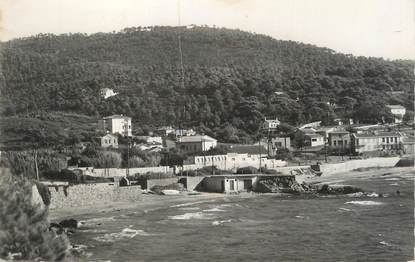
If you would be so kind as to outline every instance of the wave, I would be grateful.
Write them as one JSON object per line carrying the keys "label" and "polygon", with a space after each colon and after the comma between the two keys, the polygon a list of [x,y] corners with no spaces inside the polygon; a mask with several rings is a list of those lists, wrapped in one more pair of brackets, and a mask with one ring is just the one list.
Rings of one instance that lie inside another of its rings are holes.
{"label": "wave", "polygon": [[343,208],[339,208],[339,210],[344,211],[351,212],[352,210],[351,209]]}
{"label": "wave", "polygon": [[93,218],[85,220],[79,221],[79,226],[81,227],[85,226],[98,225],[104,222],[114,221],[116,220],[114,216],[110,217],[103,217]]}
{"label": "wave", "polygon": [[216,226],[221,225],[225,223],[229,223],[233,221],[230,219],[227,220],[214,221],[213,220],[212,225]]}
{"label": "wave", "polygon": [[385,241],[381,241],[381,242],[378,243],[385,246],[393,246],[391,244]]}
{"label": "wave", "polygon": [[113,242],[124,239],[129,239],[133,238],[138,235],[139,236],[151,236],[154,234],[150,234],[142,230],[138,230],[129,228],[124,228],[121,232],[117,233],[111,233],[100,236],[93,238],[95,240],[101,242]]}
{"label": "wave", "polygon": [[181,220],[198,219],[208,219],[212,218],[210,214],[207,214],[203,212],[196,212],[192,213],[187,213],[180,215],[171,216],[167,217],[170,219],[177,220]]}
{"label": "wave", "polygon": [[214,207],[214,208],[203,210],[203,212],[224,212],[226,211],[217,207]]}
{"label": "wave", "polygon": [[187,211],[191,211],[200,210],[200,208],[198,207],[182,207],[184,208],[179,208],[179,210]]}
{"label": "wave", "polygon": [[208,200],[204,201],[201,201],[191,202],[180,204],[169,206],[173,208],[178,207],[184,207],[193,205],[205,203],[212,202],[215,200]]}
{"label": "wave", "polygon": [[367,206],[378,205],[382,205],[385,203],[374,201],[350,201],[345,203],[346,204],[363,205]]}

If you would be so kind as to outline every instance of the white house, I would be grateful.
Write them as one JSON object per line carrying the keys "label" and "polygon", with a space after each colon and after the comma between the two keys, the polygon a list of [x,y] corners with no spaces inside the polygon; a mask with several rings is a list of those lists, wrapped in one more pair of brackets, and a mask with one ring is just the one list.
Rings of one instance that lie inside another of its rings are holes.
{"label": "white house", "polygon": [[98,138],[98,142],[99,142],[101,147],[106,148],[110,147],[114,148],[118,148],[118,137],[114,135],[110,134],[106,134],[106,135],[99,137]]}
{"label": "white house", "polygon": [[107,131],[113,134],[118,134],[116,133],[126,136],[132,136],[132,132],[131,117],[129,117],[121,115],[114,115],[106,117],[105,117],[101,120],[99,120],[98,125],[99,129],[104,130],[102,131]]}
{"label": "white house", "polygon": [[377,133],[364,133],[352,134],[351,139],[351,145],[355,152],[356,153],[361,153],[377,151],[396,151],[401,149],[402,137],[400,133],[392,132],[381,132]]}
{"label": "white house", "polygon": [[192,153],[196,152],[207,151],[217,146],[217,140],[213,138],[206,135],[197,135],[193,136],[187,136],[179,137],[176,142],[176,147],[180,152],[185,153]]}
{"label": "white house", "polygon": [[305,144],[308,146],[314,147],[317,146],[324,146],[325,142],[325,140],[324,136],[321,135],[316,133],[315,134],[309,133],[310,134],[305,134]]}
{"label": "white house", "polygon": [[279,118],[273,119],[266,119],[265,117],[265,120],[263,124],[263,129],[269,130],[271,129],[275,129],[279,126],[280,122],[278,119]]}
{"label": "white house", "polygon": [[394,118],[395,123],[401,123],[404,115],[405,115],[406,111],[406,108],[400,105],[387,105],[387,106],[392,114],[394,115],[395,119]]}
{"label": "white house", "polygon": [[105,99],[106,99],[113,96],[117,95],[119,93],[114,92],[114,90],[109,88],[102,88],[100,91],[101,96]]}

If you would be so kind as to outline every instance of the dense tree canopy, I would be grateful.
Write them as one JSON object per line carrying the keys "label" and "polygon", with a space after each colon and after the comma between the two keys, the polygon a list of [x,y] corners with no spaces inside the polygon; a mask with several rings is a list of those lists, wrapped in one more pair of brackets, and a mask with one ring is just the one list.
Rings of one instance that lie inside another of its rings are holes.
{"label": "dense tree canopy", "polygon": [[[241,142],[241,137],[253,137],[257,131],[263,117],[276,117],[292,125],[319,120],[329,124],[335,117],[353,117],[359,121],[374,122],[381,120],[387,103],[400,104],[412,110],[414,97],[412,88],[415,82],[412,70],[414,61],[389,61],[378,58],[357,57],[337,53],[330,49],[289,41],[280,41],[267,36],[248,33],[243,31],[203,27],[188,29],[181,27],[154,27],[149,32],[138,27],[125,29],[116,33],[41,35],[1,43],[0,56],[3,73],[0,77],[2,112],[3,117],[30,117],[38,119],[38,114],[28,116],[34,112],[63,112],[89,116],[94,119],[111,114],[125,114],[132,117],[136,130],[144,130],[144,126],[172,125],[196,128],[226,141]],[[177,35],[181,33],[184,67],[184,86],[180,84],[181,79]],[[119,95],[104,100],[100,95],[100,88],[113,88]],[[71,141],[71,134],[55,132],[57,144]],[[50,141],[42,138],[41,125],[34,122],[38,128],[32,132],[37,141]],[[389,95],[391,91],[404,91],[395,95]],[[366,108],[377,109],[364,114]]]}

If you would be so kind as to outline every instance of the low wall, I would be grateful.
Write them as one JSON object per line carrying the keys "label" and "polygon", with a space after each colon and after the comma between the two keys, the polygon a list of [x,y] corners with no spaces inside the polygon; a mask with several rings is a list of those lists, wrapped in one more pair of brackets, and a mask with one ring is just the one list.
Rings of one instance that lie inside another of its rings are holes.
{"label": "low wall", "polygon": [[399,157],[380,157],[376,158],[371,158],[360,160],[352,160],[341,163],[330,164],[326,164],[320,165],[320,170],[323,175],[338,173],[345,172],[360,168],[384,167],[393,167],[397,164],[400,159]]}
{"label": "low wall", "polygon": [[[126,169],[124,168],[95,168],[91,173],[92,176],[102,177],[106,177],[125,176],[126,174]],[[155,167],[151,167],[133,168],[129,168],[129,173],[130,175],[139,174],[144,174],[149,172],[158,173],[173,173],[173,168],[171,168],[167,166],[159,166]]]}
{"label": "low wall", "polygon": [[154,186],[164,186],[169,185],[175,183],[177,183],[179,179],[178,177],[172,177],[174,178],[170,178],[154,179],[148,179],[146,183],[147,185],[147,189],[151,189]]}
{"label": "low wall", "polygon": [[57,187],[57,191],[54,187],[48,187],[51,194],[51,203],[49,207],[51,209],[61,209],[73,207],[93,206],[99,204],[106,204],[119,201],[135,201],[139,199],[141,194],[141,186],[120,187],[106,183],[98,183],[96,184],[85,184],[69,186],[64,191],[64,187]]}

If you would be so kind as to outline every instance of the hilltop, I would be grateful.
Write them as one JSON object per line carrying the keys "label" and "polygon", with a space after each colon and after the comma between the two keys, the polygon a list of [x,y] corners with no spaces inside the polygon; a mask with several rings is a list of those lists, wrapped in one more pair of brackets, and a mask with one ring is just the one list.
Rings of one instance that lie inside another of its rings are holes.
{"label": "hilltop", "polygon": [[[145,29],[138,27],[111,33],[54,35],[46,34],[1,43],[0,59],[3,73],[0,77],[3,119],[33,118],[37,121],[45,121],[36,116],[58,112],[89,117],[92,123],[102,115],[123,114],[132,116],[136,132],[145,132],[150,126],[169,125],[192,127],[225,141],[240,142],[255,136],[263,117],[276,117],[292,125],[319,120],[329,124],[336,117],[348,118],[352,117],[363,122],[376,122],[388,116],[385,104],[400,104],[412,110],[414,98],[413,89],[415,82],[413,73],[414,61],[390,61],[379,58],[356,57],[331,50],[297,42],[276,40],[270,37],[236,30],[202,27],[154,27]],[[181,84],[180,55],[178,45],[178,34],[181,34],[185,78],[184,88]],[[100,89],[105,87],[113,89],[120,94],[105,100],[100,97]],[[389,91],[404,91],[391,96]],[[83,131],[77,128],[75,134]]]}

